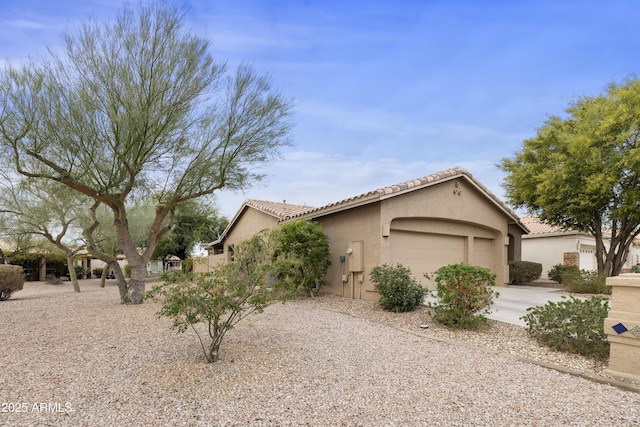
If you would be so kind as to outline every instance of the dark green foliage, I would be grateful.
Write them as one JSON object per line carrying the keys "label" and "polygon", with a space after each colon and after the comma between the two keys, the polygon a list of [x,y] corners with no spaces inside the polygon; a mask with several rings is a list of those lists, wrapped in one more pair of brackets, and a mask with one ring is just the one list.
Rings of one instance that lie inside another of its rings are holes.
{"label": "dark green foliage", "polygon": [[413,278],[409,269],[399,264],[392,266],[385,264],[383,265],[374,267],[370,272],[370,276],[376,291],[380,294],[379,303],[384,310],[396,312],[405,312],[412,311],[422,303],[428,291],[424,288]]}
{"label": "dark green foliage", "polygon": [[284,224],[280,229],[272,231],[270,237],[274,250],[273,264],[279,275],[279,280],[286,280],[298,285],[300,293],[315,295],[325,282],[324,278],[328,269],[331,264],[330,259],[329,240],[319,224],[315,222],[302,220]]}
{"label": "dark green foliage", "polygon": [[190,257],[183,260],[182,259],[181,267],[183,272],[185,273],[189,273],[193,272],[193,268],[194,262],[193,258]]}
{"label": "dark green foliage", "polygon": [[25,280],[22,266],[14,265],[0,264],[0,301],[8,299],[12,293],[23,289],[24,282]]}
{"label": "dark green foliage", "polygon": [[82,266],[74,266],[75,271],[77,280],[78,279],[82,279],[84,276],[86,272],[86,268]]}
{"label": "dark green foliage", "polygon": [[606,277],[604,274],[594,271],[584,270],[580,270],[576,267],[565,270],[562,275],[562,282],[564,285],[565,290],[574,293],[607,294],[611,294],[611,288],[606,285]]}
{"label": "dark green foliage", "polygon": [[[476,329],[482,324],[487,324],[488,320],[486,316],[489,312],[489,308],[494,303],[493,298],[500,295],[494,292],[491,286],[495,285],[495,275],[489,269],[465,264],[453,264],[439,268],[434,274],[437,287],[436,294],[439,300],[436,304],[430,302],[428,305],[431,310],[434,320],[448,326],[467,329]],[[433,279],[429,274],[424,275],[429,279]]]}
{"label": "dark green foliage", "polygon": [[509,261],[509,271],[510,283],[516,285],[530,283],[540,278],[542,271],[542,264],[528,261]]}
{"label": "dark green foliage", "polygon": [[[617,276],[625,266],[630,244],[640,229],[639,203],[640,199],[640,167],[637,138],[640,127],[640,78],[631,77],[618,83],[609,84],[605,92],[596,96],[583,96],[572,102],[561,116],[551,116],[539,128],[535,137],[525,140],[522,148],[510,158],[503,159],[500,167],[506,174],[503,185],[508,203],[513,207],[526,210],[538,216],[543,222],[570,230],[582,231],[595,237],[596,246],[603,249],[596,252],[598,270],[608,276]],[[604,227],[608,228],[606,233],[602,233]]]}
{"label": "dark green foliage", "polygon": [[98,278],[102,276],[103,270],[103,268],[96,268],[92,270],[94,277]]}
{"label": "dark green foliage", "polygon": [[562,277],[565,272],[570,271],[574,271],[579,272],[579,268],[575,266],[566,266],[561,264],[557,264],[552,266],[548,273],[548,277],[552,280],[557,282],[561,284],[564,283]]}
{"label": "dark green foliage", "polygon": [[189,257],[196,244],[204,242],[211,242],[216,240],[228,224],[227,218],[223,216],[219,216],[217,210],[213,208],[208,204],[203,201],[197,200],[190,200],[179,205],[176,209],[173,225],[170,231],[159,240],[155,249],[152,255],[152,259],[156,259],[163,258],[169,255],[174,255],[184,261]]}
{"label": "dark green foliage", "polygon": [[592,297],[586,300],[582,300],[574,297],[567,299],[557,303],[550,302],[543,306],[529,308],[527,315],[521,317],[527,324],[529,334],[542,344],[559,351],[575,353],[604,360],[609,356],[609,346],[604,329],[604,320],[608,317],[609,301],[604,297]]}

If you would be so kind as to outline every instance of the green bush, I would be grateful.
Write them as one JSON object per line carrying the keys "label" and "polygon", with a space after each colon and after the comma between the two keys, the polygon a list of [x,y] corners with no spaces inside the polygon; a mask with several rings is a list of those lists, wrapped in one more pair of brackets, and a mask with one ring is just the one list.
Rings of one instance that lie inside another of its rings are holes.
{"label": "green bush", "polygon": [[284,224],[281,228],[272,231],[269,238],[274,250],[273,258],[274,267],[278,272],[280,280],[287,280],[298,284],[300,294],[316,295],[321,287],[325,284],[325,276],[331,263],[330,259],[329,238],[318,223],[311,221],[301,220]]}
{"label": "green bush", "polygon": [[468,329],[476,329],[483,323],[488,323],[487,315],[494,298],[499,296],[490,286],[495,285],[495,276],[489,269],[465,264],[453,264],[439,268],[435,273],[435,279],[425,273],[425,277],[435,281],[437,286],[436,293],[439,300],[436,304],[431,302],[427,305],[431,309],[434,320],[449,326]]}
{"label": "green bush", "polygon": [[92,270],[93,274],[94,277],[99,278],[101,277],[103,272],[103,268],[96,268]]}
{"label": "green bush", "polygon": [[640,265],[633,265],[631,268],[631,272],[634,273],[640,273]]}
{"label": "green bush", "polygon": [[510,284],[521,284],[530,283],[540,278],[542,271],[542,264],[528,261],[511,261],[508,263],[509,267]]}
{"label": "green bush", "polygon": [[78,279],[80,279],[84,277],[86,270],[86,268],[82,266],[74,266],[74,268],[77,280]]}
{"label": "green bush", "polygon": [[182,261],[181,266],[182,272],[185,273],[189,273],[193,272],[193,268],[194,262],[193,258],[189,257]]}
{"label": "green bush", "polygon": [[24,276],[23,267],[15,265],[0,264],[0,301],[8,299],[12,293],[23,289],[25,279]]}
{"label": "green bush", "polygon": [[125,272],[125,276],[126,278],[130,278],[131,276],[131,266],[128,264],[126,264],[124,268]]}
{"label": "green bush", "polygon": [[575,266],[566,266],[561,264],[557,264],[552,266],[548,273],[548,278],[561,284],[563,283],[562,275],[566,272],[577,271],[579,272],[579,268]]}
{"label": "green bush", "polygon": [[611,294],[611,288],[606,285],[606,276],[603,274],[595,271],[581,270],[574,268],[565,270],[562,275],[562,280],[565,290],[574,293],[607,294]]}
{"label": "green bush", "polygon": [[527,324],[529,334],[542,344],[559,351],[575,353],[604,360],[609,356],[609,346],[604,329],[604,320],[608,316],[609,304],[608,299],[601,297],[592,297],[586,300],[582,300],[574,297],[567,299],[557,303],[550,302],[543,306],[538,306],[527,309],[528,314],[520,318]]}
{"label": "green bush", "polygon": [[386,264],[379,266],[375,266],[370,273],[370,277],[374,285],[374,289],[380,294],[379,303],[384,310],[396,312],[405,312],[412,311],[422,303],[428,291],[419,284],[411,275],[411,271],[407,268],[399,264],[392,266]]}

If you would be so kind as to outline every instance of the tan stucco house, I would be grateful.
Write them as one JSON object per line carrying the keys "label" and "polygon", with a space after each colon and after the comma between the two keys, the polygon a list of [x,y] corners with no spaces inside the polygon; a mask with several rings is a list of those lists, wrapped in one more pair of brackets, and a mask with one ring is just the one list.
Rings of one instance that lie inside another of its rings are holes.
{"label": "tan stucco house", "polygon": [[453,168],[432,175],[375,190],[318,208],[281,203],[248,200],[241,207],[219,239],[208,246],[209,255],[205,261],[195,266],[196,271],[205,271],[219,263],[231,261],[235,244],[266,228],[273,228],[290,221],[305,219],[317,221],[329,237],[332,263],[326,278],[329,285],[322,290],[338,295],[368,300],[377,300],[378,296],[369,277],[370,270],[376,265],[399,263],[410,268],[414,275],[424,286],[434,288],[422,275],[426,272],[432,272],[445,265],[463,262],[488,268],[497,275],[496,284],[508,283],[508,260],[521,260],[520,248],[522,237],[527,231],[516,214],[464,169]]}

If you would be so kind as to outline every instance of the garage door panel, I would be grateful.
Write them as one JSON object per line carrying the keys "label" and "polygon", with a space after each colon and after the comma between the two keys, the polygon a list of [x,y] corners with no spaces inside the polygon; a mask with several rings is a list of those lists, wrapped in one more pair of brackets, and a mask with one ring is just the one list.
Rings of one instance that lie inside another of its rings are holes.
{"label": "garage door panel", "polygon": [[472,263],[475,265],[486,268],[493,270],[493,239],[478,238],[474,238],[474,247],[473,251],[474,255]]}
{"label": "garage door panel", "polygon": [[399,263],[409,268],[413,274],[423,285],[427,285],[427,280],[422,277],[424,272],[433,272],[443,266],[466,261],[465,256],[465,237],[426,233],[422,233],[393,230],[390,235],[391,259],[393,264]]}

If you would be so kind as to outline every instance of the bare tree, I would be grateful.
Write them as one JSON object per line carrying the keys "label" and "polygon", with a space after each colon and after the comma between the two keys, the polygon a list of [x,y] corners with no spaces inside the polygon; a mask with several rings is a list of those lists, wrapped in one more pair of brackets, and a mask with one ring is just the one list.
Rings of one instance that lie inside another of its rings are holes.
{"label": "bare tree", "polygon": [[[184,16],[175,8],[151,4],[134,9],[124,8],[114,23],[102,25],[88,21],[77,34],[64,33],[65,55],[50,53],[49,60],[9,67],[0,73],[0,143],[10,154],[17,172],[28,177],[59,182],[107,206],[112,211],[115,234],[131,268],[131,275],[126,294],[121,293],[122,303],[140,303],[145,288],[146,266],[159,238],[168,230],[164,220],[180,203],[207,195],[221,189],[245,189],[263,177],[256,170],[278,155],[281,148],[289,142],[291,103],[272,87],[269,79],[258,75],[250,65],[240,65],[234,73],[229,73],[225,64],[216,61],[208,52],[208,41],[193,35],[183,29]],[[142,250],[133,242],[126,204],[136,197],[143,197],[157,194],[154,220]]]}

